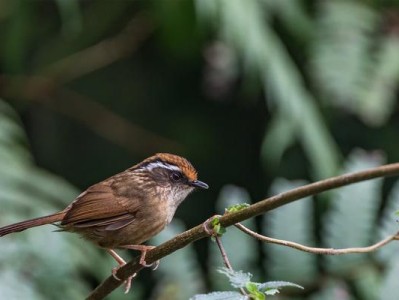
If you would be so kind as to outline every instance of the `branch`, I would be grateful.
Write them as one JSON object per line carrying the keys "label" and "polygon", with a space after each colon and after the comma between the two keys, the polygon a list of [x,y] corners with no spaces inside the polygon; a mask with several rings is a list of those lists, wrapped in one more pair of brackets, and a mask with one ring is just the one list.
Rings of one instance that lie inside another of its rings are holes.
{"label": "branch", "polygon": [[[227,227],[256,216],[281,206],[303,198],[336,188],[355,183],[380,177],[392,176],[399,174],[399,163],[394,163],[354,173],[334,177],[303,186],[271,197],[256,203],[242,210],[222,216],[219,220],[222,226]],[[179,235],[148,252],[146,256],[146,262],[150,264],[184,247],[197,240],[207,237],[208,235],[205,231],[203,224],[201,224]],[[138,259],[136,258],[120,268],[116,274],[120,281],[116,280],[112,275],[97,287],[86,299],[92,300],[97,299],[102,299],[123,283],[131,275],[139,271],[142,267],[138,265]]]}
{"label": "branch", "polygon": [[[230,262],[228,258],[227,254],[221,241],[221,237],[220,237],[216,234],[215,233],[214,237],[216,241],[218,247],[221,253],[222,258],[226,267],[232,271],[234,271]],[[239,288],[242,294],[243,295],[247,295],[247,294],[244,288],[240,287],[242,288]]]}
{"label": "branch", "polygon": [[310,247],[297,243],[289,241],[271,238],[257,233],[253,231],[238,222],[235,226],[245,233],[257,239],[265,242],[270,243],[281,245],[293,248],[298,250],[315,254],[336,255],[355,253],[366,253],[374,251],[382,247],[390,242],[394,240],[398,240],[399,231],[396,233],[370,246],[364,247],[358,247],[338,249],[330,248],[326,248]]}

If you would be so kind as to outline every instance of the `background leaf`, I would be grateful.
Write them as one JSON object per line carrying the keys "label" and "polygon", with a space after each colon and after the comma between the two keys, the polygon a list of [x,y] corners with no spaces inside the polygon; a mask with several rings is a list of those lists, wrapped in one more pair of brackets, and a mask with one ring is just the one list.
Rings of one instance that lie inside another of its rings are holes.
{"label": "background leaf", "polygon": [[[324,231],[323,235],[325,247],[330,248],[342,248],[367,246],[371,244],[370,237],[373,235],[376,221],[379,203],[379,194],[381,189],[382,179],[366,181],[341,188],[333,192],[333,199],[331,202],[329,210],[324,220]],[[371,154],[367,154],[359,150],[352,153],[346,163],[344,173],[349,173],[374,167],[383,163],[384,159],[377,153]],[[357,265],[365,263],[368,255],[362,254],[355,255],[335,256],[325,256],[326,267],[333,272],[339,272],[348,271]]]}
{"label": "background leaf", "polygon": [[388,268],[381,285],[381,289],[378,296],[378,299],[394,299],[397,295],[396,291],[397,291],[396,279],[398,278],[399,272],[399,260],[397,256],[390,261],[389,265],[387,265]]}
{"label": "background leaf", "polygon": [[[314,245],[315,241],[313,235],[313,207],[312,198],[310,197],[284,206],[272,211],[267,214],[263,221],[263,230],[266,235],[274,238],[292,241],[310,246]],[[264,263],[265,270],[267,270],[269,277],[275,280],[283,278],[299,284],[306,284],[314,280],[318,273],[317,266],[316,256],[312,254],[303,252],[287,247],[265,243],[261,243],[267,254],[267,259]],[[283,179],[276,179],[271,187],[271,194],[275,195],[305,184],[305,182],[301,181],[291,182]]]}
{"label": "background leaf", "polygon": [[[395,213],[399,206],[399,182],[396,182],[391,191],[386,202],[383,212],[382,212],[376,236],[375,241],[383,239],[393,234],[398,231],[398,218]],[[399,250],[399,246],[397,242],[393,242],[378,250],[375,254],[376,258],[382,263],[390,263],[390,259],[394,259]]]}

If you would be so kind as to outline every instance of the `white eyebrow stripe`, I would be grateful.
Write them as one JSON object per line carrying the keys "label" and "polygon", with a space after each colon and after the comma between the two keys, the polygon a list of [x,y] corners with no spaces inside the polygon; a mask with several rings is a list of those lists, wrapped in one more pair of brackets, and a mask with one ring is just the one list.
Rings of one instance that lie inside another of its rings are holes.
{"label": "white eyebrow stripe", "polygon": [[151,171],[156,168],[165,168],[172,171],[176,171],[181,172],[181,169],[178,167],[177,166],[166,163],[159,161],[155,161],[157,162],[152,162],[145,166],[143,167],[145,168],[150,171]]}

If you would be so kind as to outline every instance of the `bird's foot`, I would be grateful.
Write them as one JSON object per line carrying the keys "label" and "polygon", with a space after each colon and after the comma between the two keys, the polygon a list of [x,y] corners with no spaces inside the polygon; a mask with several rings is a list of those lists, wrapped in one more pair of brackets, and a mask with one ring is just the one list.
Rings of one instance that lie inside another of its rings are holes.
{"label": "bird's foot", "polygon": [[[126,295],[129,291],[131,287],[131,285],[132,279],[136,277],[137,273],[134,273],[133,275],[129,277],[124,281],[125,289],[125,293]],[[119,265],[121,266],[115,267],[112,270],[112,275],[115,279],[119,281],[122,280],[116,275],[117,271],[124,265]]]}
{"label": "bird's foot", "polygon": [[[125,260],[117,254],[114,250],[110,249],[107,249],[107,250],[116,261],[118,262],[119,266],[112,269],[112,275],[115,279],[119,281],[121,280],[117,275],[118,270],[126,264]],[[125,293],[126,295],[129,291],[131,287],[131,285],[132,279],[136,277],[137,273],[132,274],[134,275],[128,277],[124,282],[125,288]]]}
{"label": "bird's foot", "polygon": [[147,263],[145,259],[147,252],[147,251],[151,250],[155,248],[155,246],[139,245],[126,245],[121,247],[122,248],[134,250],[142,252],[141,253],[139,261],[139,264],[143,266],[144,267],[149,267],[153,269],[151,270],[156,270],[161,262],[158,259],[156,262],[149,264]]}

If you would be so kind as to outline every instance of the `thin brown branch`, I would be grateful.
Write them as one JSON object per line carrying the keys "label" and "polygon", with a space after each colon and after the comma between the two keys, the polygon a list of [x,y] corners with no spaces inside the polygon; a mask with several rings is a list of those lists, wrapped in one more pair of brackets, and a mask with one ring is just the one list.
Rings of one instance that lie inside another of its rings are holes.
{"label": "thin brown branch", "polygon": [[221,242],[221,240],[219,236],[215,236],[215,239],[217,244],[223,260],[225,265],[228,269],[233,270],[233,269],[229,260],[226,252]]}
{"label": "thin brown branch", "polygon": [[[382,177],[391,176],[399,174],[399,163],[394,163],[354,173],[338,176],[323,180],[294,189],[263,200],[237,212],[226,214],[219,219],[222,226],[227,227],[256,216],[281,206],[303,198],[336,188],[355,183],[375,178]],[[181,234],[153,249],[147,252],[146,259],[147,263],[152,263],[188,245],[197,240],[204,238],[208,236],[204,229],[203,223]],[[87,299],[103,299],[121,284],[126,278],[139,271],[140,267],[137,263],[137,258],[119,269],[116,276],[122,280],[118,282],[112,275],[102,283],[89,295]]]}
{"label": "thin brown branch", "polygon": [[[227,254],[221,241],[221,237],[220,237],[216,234],[214,237],[218,246],[220,252],[225,265],[228,269],[233,270],[232,266],[228,258]],[[247,294],[244,288],[240,288],[240,290],[243,295],[247,295]]]}
{"label": "thin brown branch", "polygon": [[235,226],[245,233],[259,240],[269,243],[276,244],[293,248],[302,251],[314,254],[334,255],[338,255],[354,253],[366,253],[374,251],[382,247],[392,241],[397,239],[399,232],[396,233],[370,246],[364,247],[356,247],[339,249],[331,248],[327,248],[311,247],[307,246],[297,243],[289,241],[272,238],[259,234],[253,231],[238,222]]}

